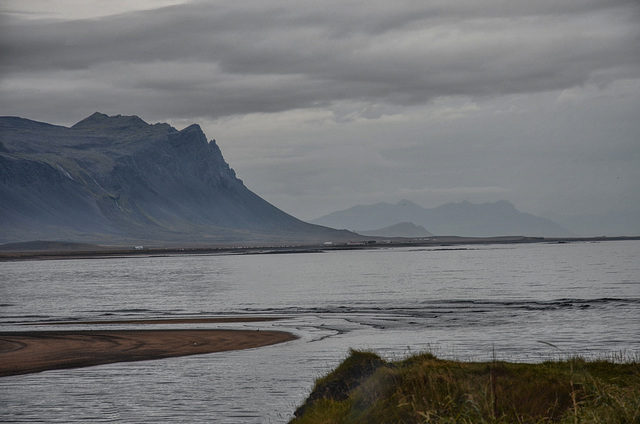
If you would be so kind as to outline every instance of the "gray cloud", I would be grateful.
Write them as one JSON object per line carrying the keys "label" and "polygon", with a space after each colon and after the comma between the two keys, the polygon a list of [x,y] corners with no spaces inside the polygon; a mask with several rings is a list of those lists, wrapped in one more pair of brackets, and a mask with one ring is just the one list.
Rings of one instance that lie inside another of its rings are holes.
{"label": "gray cloud", "polygon": [[[48,72],[87,70],[86,78],[108,82],[111,70],[126,74],[129,88],[154,91],[150,98],[200,93],[190,100],[212,118],[233,114],[280,111],[298,107],[305,108],[344,100],[401,105],[421,104],[442,95],[486,96],[554,90],[573,87],[592,81],[605,84],[623,76],[638,77],[640,66],[640,43],[635,2],[567,2],[559,8],[555,2],[484,2],[480,8],[474,1],[464,5],[448,2],[399,2],[317,2],[312,6],[292,6],[286,2],[202,2],[81,21],[22,20],[5,18],[1,49],[4,78],[31,75],[45,79]],[[181,113],[179,117],[193,116],[192,109]],[[209,107],[211,97],[222,107]],[[155,66],[163,71],[146,73]]]}
{"label": "gray cloud", "polygon": [[[249,1],[199,1],[88,19],[33,19],[38,15],[15,13],[20,4],[0,15],[0,113],[70,125],[96,110],[112,114],[136,114],[151,122],[201,123],[209,136],[217,138],[231,164],[255,191],[289,211],[310,218],[354,202],[389,201],[401,196],[433,206],[440,201],[508,198],[525,207],[563,208],[569,191],[590,199],[571,203],[602,210],[604,204],[640,208],[637,178],[640,100],[640,8],[636,0],[492,1],[348,1],[326,0],[309,3]],[[604,184],[612,168],[619,169],[626,184]],[[589,193],[589,187],[597,187],[600,194]]]}

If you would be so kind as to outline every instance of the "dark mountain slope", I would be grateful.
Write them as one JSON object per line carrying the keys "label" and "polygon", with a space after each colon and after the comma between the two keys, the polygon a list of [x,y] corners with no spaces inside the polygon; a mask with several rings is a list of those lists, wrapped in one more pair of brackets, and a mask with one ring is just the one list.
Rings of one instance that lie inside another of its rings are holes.
{"label": "dark mountain slope", "polygon": [[180,131],[166,124],[149,125],[136,116],[109,116],[96,113],[70,128],[56,126],[14,117],[0,117],[0,242],[10,242],[40,239],[104,242],[152,241],[185,242],[304,242],[351,239],[352,234],[305,223],[279,210],[246,188],[226,162],[214,140],[209,142],[198,125],[192,125]]}

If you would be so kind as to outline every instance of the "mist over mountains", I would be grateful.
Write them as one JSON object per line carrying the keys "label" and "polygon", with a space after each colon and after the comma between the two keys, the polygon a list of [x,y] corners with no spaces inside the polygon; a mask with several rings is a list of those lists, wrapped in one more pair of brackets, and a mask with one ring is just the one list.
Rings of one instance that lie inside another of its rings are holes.
{"label": "mist over mountains", "polygon": [[335,212],[313,220],[313,223],[334,228],[348,229],[356,232],[392,226],[400,222],[408,222],[422,227],[432,234],[439,236],[457,236],[480,237],[507,236],[568,237],[576,236],[573,232],[550,220],[519,211],[507,201],[479,204],[473,204],[468,202],[448,203],[436,208],[427,209],[407,200],[402,200],[396,204],[382,203],[371,205],[358,205],[346,210]]}
{"label": "mist over mountains", "polygon": [[581,236],[589,237],[606,236],[635,236],[640,235],[640,211],[613,211],[602,214],[586,214],[569,216],[552,213],[545,214],[545,217],[550,219],[569,229],[573,232]]}
{"label": "mist over mountains", "polygon": [[375,237],[387,237],[391,238],[395,237],[410,238],[422,238],[434,236],[434,235],[422,227],[408,222],[402,222],[397,224],[382,228],[367,230],[360,230],[358,234]]}
{"label": "mist over mountains", "polygon": [[517,235],[550,237],[640,235],[640,213],[600,216],[566,217],[554,216],[552,220],[520,212],[508,201],[480,204],[450,203],[429,210],[407,200],[395,204],[381,203],[335,212],[307,223],[297,219],[273,206],[248,189],[225,160],[215,141],[209,141],[197,124],[179,131],[167,124],[148,124],[136,116],[112,116],[96,113],[70,127],[58,126],[17,117],[0,117],[0,243],[48,240],[111,244],[160,242],[172,244],[239,244],[340,242],[358,239],[356,234],[341,229],[387,237],[423,237],[431,234],[482,237]]}
{"label": "mist over mountains", "polygon": [[0,117],[0,243],[34,240],[57,240],[108,243],[124,243],[157,241],[177,243],[219,243],[314,242],[353,239],[353,234],[303,222],[276,208],[248,189],[225,161],[215,141],[209,141],[197,124],[179,131],[167,124],[149,124],[135,116],[112,116],[96,113],[68,128],[16,117]]}

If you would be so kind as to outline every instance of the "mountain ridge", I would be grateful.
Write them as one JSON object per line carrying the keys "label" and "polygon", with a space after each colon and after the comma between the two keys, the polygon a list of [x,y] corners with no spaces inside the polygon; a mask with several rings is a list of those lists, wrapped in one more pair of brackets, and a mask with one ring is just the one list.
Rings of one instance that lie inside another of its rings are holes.
{"label": "mountain ridge", "polygon": [[358,231],[358,234],[375,237],[386,237],[393,238],[397,237],[406,238],[418,238],[431,237],[433,235],[423,227],[409,222],[400,222],[400,223],[382,228],[373,230]]}
{"label": "mountain ridge", "polygon": [[402,222],[408,222],[423,227],[433,234],[440,236],[457,236],[480,237],[509,236],[567,237],[575,235],[570,231],[549,219],[518,211],[513,204],[505,200],[478,204],[474,204],[467,201],[444,204],[435,208],[427,209],[407,200],[402,200],[395,204],[382,202],[371,205],[357,205],[349,209],[333,212],[310,222],[335,228],[342,228],[357,232],[366,231],[371,228],[383,228]]}
{"label": "mountain ridge", "polygon": [[209,141],[197,123],[178,131],[167,124],[148,124],[137,116],[109,116],[97,112],[69,127],[63,127],[16,117],[0,117],[0,200],[0,242],[50,239],[81,242],[125,242],[152,241],[182,243],[189,242],[209,243],[302,242],[353,239],[357,235],[306,223],[278,209],[248,189],[225,160],[215,140]]}

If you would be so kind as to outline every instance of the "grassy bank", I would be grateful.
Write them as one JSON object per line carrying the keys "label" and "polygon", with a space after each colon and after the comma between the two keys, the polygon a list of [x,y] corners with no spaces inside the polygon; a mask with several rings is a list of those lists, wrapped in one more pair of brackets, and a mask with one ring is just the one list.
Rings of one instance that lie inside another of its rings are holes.
{"label": "grassy bank", "polygon": [[298,410],[291,424],[332,423],[572,423],[640,423],[640,361],[636,360],[619,363],[610,361],[574,359],[534,364],[496,362],[464,362],[441,360],[430,354],[415,355],[401,361],[389,362],[370,352],[352,351],[350,355],[336,370],[318,380],[310,396]]}

